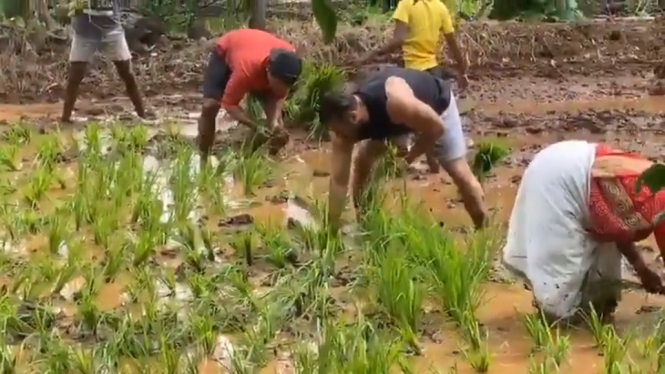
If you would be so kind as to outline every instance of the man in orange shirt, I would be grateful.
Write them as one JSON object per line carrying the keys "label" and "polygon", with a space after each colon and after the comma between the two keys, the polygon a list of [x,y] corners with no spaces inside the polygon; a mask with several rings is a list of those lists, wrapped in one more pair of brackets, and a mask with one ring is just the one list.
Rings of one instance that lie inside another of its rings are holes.
{"label": "man in orange shirt", "polygon": [[281,114],[284,100],[287,96],[290,89],[299,77],[302,70],[302,60],[296,55],[294,46],[287,42],[267,32],[254,29],[238,29],[225,34],[219,39],[210,55],[207,67],[204,74],[203,91],[204,98],[202,112],[199,121],[199,146],[203,163],[207,159],[215,138],[216,117],[220,108],[224,108],[234,120],[252,129],[256,129],[257,125],[239,105],[243,98],[250,92],[260,98],[267,118],[266,124],[269,129],[276,129],[282,125]]}

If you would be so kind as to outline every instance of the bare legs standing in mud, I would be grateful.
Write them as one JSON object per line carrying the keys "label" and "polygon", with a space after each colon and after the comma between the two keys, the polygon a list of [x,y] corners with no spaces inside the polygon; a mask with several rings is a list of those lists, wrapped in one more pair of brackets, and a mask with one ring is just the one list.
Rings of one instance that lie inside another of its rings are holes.
{"label": "bare legs standing in mud", "polygon": [[[479,229],[484,228],[488,224],[487,210],[484,200],[484,194],[482,187],[469,166],[466,158],[461,158],[441,163],[441,167],[450,175],[460,192],[464,205],[476,228]],[[369,178],[373,167],[377,160],[385,154],[387,147],[384,142],[368,141],[360,145],[353,167],[351,186],[354,205],[357,211],[362,214],[364,199],[364,195]],[[439,164],[439,160],[433,160]]]}
{"label": "bare legs standing in mud", "polygon": [[197,139],[201,158],[201,166],[203,167],[206,165],[209,154],[215,139],[216,123],[216,118],[221,108],[219,99],[204,98],[201,114],[198,123],[198,128],[199,134]]}
{"label": "bare legs standing in mud", "polygon": [[[69,72],[61,121],[66,123],[71,121],[71,117],[78,94],[80,85],[85,75],[87,68],[87,62],[73,61],[70,63]],[[127,94],[133,105],[138,116],[145,119],[145,109],[138,85],[134,75],[131,70],[131,61],[127,61],[114,61],[114,64],[121,79],[125,85]]]}
{"label": "bare legs standing in mud", "polygon": [[[88,64],[98,51],[104,53],[114,64],[119,76],[125,85],[127,94],[132,102],[138,117],[145,118],[146,112],[136,80],[131,68],[131,54],[122,28],[117,20],[109,18],[108,21],[115,27],[108,30],[99,30],[86,36],[78,33],[98,26],[85,24],[79,30],[74,32],[69,58],[70,66],[63,109],[61,118],[62,122],[71,122],[71,117],[78,94],[80,85],[85,75]],[[74,22],[91,22],[85,14],[75,18]]]}

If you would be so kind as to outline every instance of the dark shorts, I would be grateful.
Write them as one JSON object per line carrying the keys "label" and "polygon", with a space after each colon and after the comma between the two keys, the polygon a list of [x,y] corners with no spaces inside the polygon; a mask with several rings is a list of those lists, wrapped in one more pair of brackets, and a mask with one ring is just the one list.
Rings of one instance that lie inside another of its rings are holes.
{"label": "dark shorts", "polygon": [[441,79],[448,80],[454,80],[455,76],[449,69],[444,67],[444,66],[439,65],[432,68],[425,70],[426,71],[431,74]]}
{"label": "dark shorts", "polygon": [[207,66],[204,73],[203,88],[203,97],[207,99],[213,99],[221,102],[221,100],[231,75],[231,70],[225,60],[224,56],[220,55],[217,51],[212,51],[210,54]]}
{"label": "dark shorts", "polygon": [[[217,101],[221,101],[228,83],[230,79],[232,71],[228,64],[226,63],[225,58],[216,51],[212,51],[210,54],[207,66],[204,73],[203,88],[203,97],[206,99],[213,99]],[[249,94],[263,103],[271,96],[269,93],[256,92],[252,92]]]}

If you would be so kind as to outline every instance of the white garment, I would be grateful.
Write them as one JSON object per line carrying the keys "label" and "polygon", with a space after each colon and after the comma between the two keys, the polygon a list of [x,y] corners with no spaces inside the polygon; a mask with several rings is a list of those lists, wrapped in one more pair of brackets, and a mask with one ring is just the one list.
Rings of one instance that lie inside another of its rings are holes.
{"label": "white garment", "polygon": [[537,154],[524,173],[510,219],[506,246],[503,250],[503,261],[508,269],[527,278],[531,285],[536,300],[542,310],[560,318],[573,316],[583,302],[588,303],[599,295],[585,293],[598,291],[588,287],[601,281],[621,280],[621,254],[613,243],[600,243],[593,239],[584,228],[589,216],[588,207],[590,173],[595,157],[596,144],[580,141],[563,141],[549,146]]}
{"label": "white garment", "polygon": [[[438,161],[443,165],[461,158],[465,157],[467,153],[467,141],[465,136],[459,111],[457,105],[455,95],[451,89],[450,98],[450,102],[446,110],[441,113],[440,117],[445,127],[444,133],[434,146],[434,150]],[[406,149],[410,149],[418,135],[414,133],[404,134],[391,139],[396,146]]]}

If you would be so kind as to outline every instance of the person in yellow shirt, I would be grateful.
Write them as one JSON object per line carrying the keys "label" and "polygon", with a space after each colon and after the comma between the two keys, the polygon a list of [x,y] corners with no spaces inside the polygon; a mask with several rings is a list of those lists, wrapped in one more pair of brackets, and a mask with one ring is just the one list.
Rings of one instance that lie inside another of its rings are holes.
{"label": "person in yellow shirt", "polygon": [[392,52],[401,47],[403,52],[404,68],[431,72],[437,75],[441,75],[443,70],[440,66],[437,56],[441,46],[441,42],[444,38],[457,65],[457,79],[461,89],[468,87],[468,79],[467,75],[468,63],[462,53],[456,38],[452,18],[448,9],[441,0],[401,0],[398,5],[392,17],[395,21],[395,26],[392,39],[382,47],[371,52],[359,61],[359,65],[364,64],[382,55]]}
{"label": "person in yellow shirt", "polygon": [[[441,46],[441,42],[444,38],[457,65],[457,73],[455,77],[461,90],[468,86],[468,61],[463,55],[456,38],[452,18],[448,9],[441,0],[400,0],[392,18],[396,21],[392,39],[381,48],[372,51],[358,61],[356,65],[361,66],[380,56],[394,51],[401,47],[403,53],[404,67],[416,70],[427,71],[436,76],[443,79],[453,78],[447,70],[440,65],[437,56]],[[427,161],[432,172],[437,173],[439,168],[432,155],[427,154]]]}

